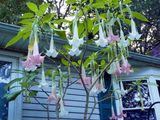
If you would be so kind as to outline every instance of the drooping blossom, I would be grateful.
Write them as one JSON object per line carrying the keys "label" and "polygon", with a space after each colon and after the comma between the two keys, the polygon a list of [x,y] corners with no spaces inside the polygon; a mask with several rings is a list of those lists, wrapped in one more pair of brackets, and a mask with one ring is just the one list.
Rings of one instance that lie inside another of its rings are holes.
{"label": "drooping blossom", "polygon": [[127,94],[128,92],[128,90],[125,90],[122,82],[120,82],[120,90],[121,88],[120,92],[122,93],[119,93],[123,96]]}
{"label": "drooping blossom", "polygon": [[[82,77],[84,84],[90,86],[91,84],[91,77],[87,77],[86,74],[84,66],[82,64]],[[81,85],[82,83],[81,79],[80,78],[78,81]]]}
{"label": "drooping blossom", "polygon": [[47,49],[46,55],[49,57],[53,57],[53,58],[57,57],[58,53],[55,48],[54,43],[53,37],[53,33],[51,34],[50,47],[48,51]]}
{"label": "drooping blossom", "polygon": [[121,75],[122,71],[118,60],[117,59],[115,65],[116,63],[116,68],[114,73],[113,74],[117,76]]}
{"label": "drooping blossom", "polygon": [[70,55],[72,56],[76,55],[74,56],[79,56],[81,52],[81,50],[79,50],[80,44],[81,46],[84,42],[83,38],[79,38],[78,34],[77,21],[77,14],[76,17],[73,23],[73,36],[72,40],[69,40],[69,43],[72,47],[69,52]]}
{"label": "drooping blossom", "polygon": [[112,116],[108,118],[111,120],[118,120],[118,118],[115,114],[113,106],[111,107],[112,111]]}
{"label": "drooping blossom", "polygon": [[119,61],[118,60],[117,58],[116,61],[112,62],[111,66],[110,64],[110,69],[108,71],[109,74],[113,74],[113,75],[117,76],[121,75],[122,72]]}
{"label": "drooping blossom", "polygon": [[36,38],[35,40],[33,50],[33,55],[30,56],[30,58],[34,65],[39,66],[43,63],[44,59],[44,56],[41,56],[41,54],[39,52],[38,44]]}
{"label": "drooping blossom", "polygon": [[[98,85],[98,82],[96,82],[96,83],[92,88],[90,92],[90,95],[96,95],[100,92],[99,91],[96,86],[97,83]],[[95,73],[92,77],[92,84],[95,83],[96,79],[97,79],[97,75]]]}
{"label": "drooping blossom", "polygon": [[41,80],[39,86],[39,87],[43,88],[41,87],[48,87],[49,85],[47,82],[45,77],[44,66],[42,64],[42,72],[41,76],[42,74]]}
{"label": "drooping blossom", "polygon": [[33,51],[32,48],[29,48],[28,51],[28,55],[26,61],[23,61],[22,64],[26,71],[32,71],[36,70],[38,66],[39,66],[43,63],[44,59],[44,56],[41,56],[39,52],[38,44],[36,39],[35,40],[33,48]]}
{"label": "drooping blossom", "polygon": [[136,25],[133,19],[131,19],[131,34],[130,32],[128,38],[132,40],[136,40],[135,39],[137,40],[140,39],[140,38],[142,34],[139,34],[137,29],[136,26]]}
{"label": "drooping blossom", "polygon": [[70,113],[65,109],[64,104],[62,98],[61,99],[59,105],[60,103],[60,111],[59,115],[60,117],[65,116],[66,116]]}
{"label": "drooping blossom", "polygon": [[101,92],[105,93],[106,91],[106,90],[104,86],[104,79],[103,75],[100,79],[100,83],[99,81],[96,85],[97,90],[98,88],[99,94]]}
{"label": "drooping blossom", "polygon": [[108,71],[109,74],[113,74],[114,73],[116,69],[116,65],[115,61],[111,63],[110,68]]}
{"label": "drooping blossom", "polygon": [[108,40],[108,44],[109,42],[110,44],[117,41],[118,42],[120,40],[119,35],[114,35],[113,32],[112,27],[110,27],[107,39]]}
{"label": "drooping blossom", "polygon": [[132,69],[131,71],[131,66],[128,62],[128,61],[123,55],[123,53],[121,57],[122,61],[122,65],[121,68],[122,72],[128,74],[132,72],[134,71]]}
{"label": "drooping blossom", "polygon": [[56,85],[54,84],[52,84],[51,93],[48,98],[48,100],[49,102],[54,101],[58,102],[59,97],[57,96],[56,91]]}
{"label": "drooping blossom", "polygon": [[129,43],[128,38],[126,41],[125,38],[124,33],[122,29],[120,31],[120,37],[119,46],[123,48],[130,46],[129,45]]}
{"label": "drooping blossom", "polygon": [[127,116],[127,114],[125,113],[123,113],[123,111],[118,115],[116,116],[119,118],[126,118]]}
{"label": "drooping blossom", "polygon": [[102,29],[102,25],[99,25],[99,39],[96,41],[95,42],[97,46],[104,47],[109,44],[108,43],[108,42],[104,33]]}

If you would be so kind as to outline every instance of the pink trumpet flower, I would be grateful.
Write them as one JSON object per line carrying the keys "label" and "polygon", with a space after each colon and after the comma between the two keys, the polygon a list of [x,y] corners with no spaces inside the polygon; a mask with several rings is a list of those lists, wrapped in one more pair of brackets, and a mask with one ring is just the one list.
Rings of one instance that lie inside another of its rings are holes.
{"label": "pink trumpet flower", "polygon": [[122,64],[121,68],[122,72],[127,74],[127,75],[132,72],[134,71],[132,70],[131,69],[131,65],[129,64],[127,59],[125,59],[125,58],[122,54]]}
{"label": "pink trumpet flower", "polygon": [[27,60],[22,62],[22,64],[26,71],[32,71],[36,70],[36,68],[42,64],[44,60],[44,56],[41,56],[39,52],[37,40],[35,40],[33,48],[33,53],[32,55],[32,50],[30,49],[29,48],[28,53]]}
{"label": "pink trumpet flower", "polygon": [[33,55],[30,56],[31,59],[34,65],[40,66],[42,64],[44,60],[44,56],[42,56],[40,55],[38,45],[37,40],[35,40],[33,50]]}
{"label": "pink trumpet flower", "polygon": [[54,99],[57,103],[58,101],[58,97],[56,93],[56,85],[52,85],[52,88],[50,96],[49,95],[48,100],[50,103],[53,99],[54,102]]}
{"label": "pink trumpet flower", "polygon": [[[91,84],[91,77],[87,77],[86,74],[84,66],[82,66],[82,77],[84,84],[90,86]],[[78,81],[81,85],[82,83],[81,79],[80,78]]]}
{"label": "pink trumpet flower", "polygon": [[118,120],[118,118],[115,114],[113,106],[112,107],[112,116],[108,118],[111,120]]}
{"label": "pink trumpet flower", "polygon": [[109,30],[108,38],[107,36],[108,43],[110,43],[110,44],[114,42],[121,40],[120,39],[118,35],[114,35],[111,27]]}
{"label": "pink trumpet flower", "polygon": [[122,72],[121,69],[120,65],[118,60],[116,60],[115,65],[116,68],[113,74],[117,76],[121,75]]}
{"label": "pink trumpet flower", "polygon": [[116,117],[121,118],[123,118],[127,117],[127,114],[122,112]]}
{"label": "pink trumpet flower", "polygon": [[65,109],[64,104],[62,99],[61,97],[60,104],[60,114],[59,112],[60,117],[65,116],[67,116],[69,114],[67,110]]}

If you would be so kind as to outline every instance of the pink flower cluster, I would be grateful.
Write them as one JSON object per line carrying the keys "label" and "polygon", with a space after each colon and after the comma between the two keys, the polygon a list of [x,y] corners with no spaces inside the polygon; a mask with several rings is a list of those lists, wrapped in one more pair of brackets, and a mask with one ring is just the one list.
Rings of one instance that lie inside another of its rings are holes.
{"label": "pink flower cluster", "polygon": [[[30,50],[28,50],[28,55],[26,61],[23,61],[22,64],[26,71],[32,71],[36,70],[38,66],[39,66],[43,63],[44,59],[44,56],[41,56],[41,54],[39,52],[37,40],[35,40],[33,48],[33,50],[28,49]],[[33,51],[33,55],[32,53]]]}
{"label": "pink flower cluster", "polygon": [[118,60],[117,60],[111,64],[110,69],[108,71],[109,73],[114,75],[117,76],[121,75],[123,73],[127,74],[127,75],[132,72],[134,71],[132,70],[131,69],[131,65],[129,64],[127,59],[122,55],[121,57],[122,61],[122,65],[120,67],[120,64]]}

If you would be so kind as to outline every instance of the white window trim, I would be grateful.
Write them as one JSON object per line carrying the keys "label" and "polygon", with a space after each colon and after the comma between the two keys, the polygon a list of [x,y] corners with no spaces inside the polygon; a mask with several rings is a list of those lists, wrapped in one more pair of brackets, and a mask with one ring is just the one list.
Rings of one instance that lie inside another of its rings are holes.
{"label": "white window trim", "polygon": [[[156,86],[156,80],[159,80],[160,82],[160,77],[151,76],[149,77],[147,78],[149,79],[144,79],[148,82],[155,84],[155,85],[149,84],[148,85],[149,90],[150,94],[150,95],[152,102],[155,102],[160,101],[160,97],[159,95],[157,86]],[[160,120],[160,104],[158,104],[152,107],[155,109],[155,112],[157,120]],[[117,99],[115,100],[116,110],[117,114],[120,114],[121,112],[119,108],[119,106],[122,106],[122,101],[121,99],[117,100]],[[120,89],[119,84],[117,84],[118,82],[116,81],[119,81],[115,79],[117,78],[112,77],[113,84],[113,88],[116,89]],[[137,80],[133,78],[132,80],[132,77],[130,81],[134,81]],[[118,98],[118,97],[115,93],[115,98]],[[121,81],[126,81],[128,80],[124,80],[124,79]],[[123,120],[123,118],[122,118],[118,120]]]}
{"label": "white window trim", "polygon": [[[16,100],[9,102],[8,111],[8,120],[22,120],[22,103],[23,105],[22,95],[19,95],[16,99]],[[2,61],[11,62],[12,64],[12,69],[20,69],[18,70],[22,69],[20,65],[19,66],[20,61],[19,56],[20,58],[20,54],[12,53],[13,52],[0,51],[0,61]],[[11,73],[11,80],[16,79],[14,78],[20,77],[20,74],[15,73]],[[18,87],[14,88],[14,91],[21,89],[19,88],[21,87]],[[19,83],[14,84],[17,86],[18,84]]]}

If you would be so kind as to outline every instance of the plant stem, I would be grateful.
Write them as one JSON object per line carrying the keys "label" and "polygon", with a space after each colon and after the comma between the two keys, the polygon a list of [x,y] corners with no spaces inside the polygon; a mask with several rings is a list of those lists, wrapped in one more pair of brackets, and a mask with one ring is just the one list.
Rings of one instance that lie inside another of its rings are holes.
{"label": "plant stem", "polygon": [[86,100],[85,109],[84,116],[84,120],[87,120],[88,111],[89,101],[89,93],[86,93]]}

